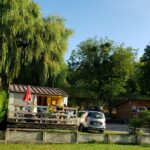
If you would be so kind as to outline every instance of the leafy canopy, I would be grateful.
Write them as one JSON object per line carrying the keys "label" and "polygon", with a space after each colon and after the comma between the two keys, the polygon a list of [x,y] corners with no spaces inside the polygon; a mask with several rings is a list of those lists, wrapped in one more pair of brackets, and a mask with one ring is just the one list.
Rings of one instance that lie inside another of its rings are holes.
{"label": "leafy canopy", "polygon": [[150,95],[150,74],[149,76],[150,72],[150,45],[147,45],[144,51],[143,57],[142,55],[140,62],[141,60],[141,65],[140,70],[141,68],[140,72],[141,71],[140,83],[141,89],[142,94]]}
{"label": "leafy canopy", "polygon": [[133,68],[134,56],[133,49],[128,47],[126,48],[122,45],[115,45],[114,42],[108,39],[101,39],[91,38],[84,41],[82,42],[78,45],[77,50],[74,50],[68,62],[69,69],[70,73],[69,75],[70,75],[68,79],[71,85],[75,85],[78,86],[78,83],[83,83],[83,82],[88,85],[85,87],[97,93],[100,100],[105,100],[105,103],[111,103],[111,100],[116,97],[120,94],[125,92],[126,90],[126,84],[133,72]]}
{"label": "leafy canopy", "polygon": [[[1,17],[0,18],[0,28],[2,29],[0,35],[0,76],[2,80],[5,84],[12,82],[19,83],[19,82],[28,84],[41,85],[45,85],[49,83],[51,86],[55,81],[59,74],[65,70],[64,57],[67,47],[69,38],[72,33],[72,30],[66,28],[64,24],[64,19],[57,16],[50,16],[46,18],[42,18],[40,7],[32,0],[0,0],[1,9],[0,10]],[[32,81],[33,75],[34,76],[33,83]],[[22,78],[22,80],[19,79]]]}

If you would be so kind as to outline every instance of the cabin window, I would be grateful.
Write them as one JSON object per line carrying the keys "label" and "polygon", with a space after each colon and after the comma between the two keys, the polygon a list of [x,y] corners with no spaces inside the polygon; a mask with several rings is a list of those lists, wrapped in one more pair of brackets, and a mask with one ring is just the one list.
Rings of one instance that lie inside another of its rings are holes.
{"label": "cabin window", "polygon": [[52,105],[57,105],[57,101],[56,100],[52,100]]}
{"label": "cabin window", "polygon": [[47,106],[47,97],[38,96],[37,99],[37,105],[40,106]]}
{"label": "cabin window", "polygon": [[61,96],[46,96],[48,97],[44,96],[37,96],[37,105],[40,106],[47,106],[51,105],[55,106],[58,105],[62,105],[63,99]]}

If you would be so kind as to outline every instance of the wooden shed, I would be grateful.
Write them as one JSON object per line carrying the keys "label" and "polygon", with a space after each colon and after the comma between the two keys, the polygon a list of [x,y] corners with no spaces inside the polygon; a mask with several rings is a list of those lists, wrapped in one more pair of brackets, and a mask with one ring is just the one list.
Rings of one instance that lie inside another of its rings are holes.
{"label": "wooden shed", "polygon": [[[68,94],[64,91],[62,89],[56,88],[45,87],[35,86],[30,86],[31,96],[32,96],[32,100],[30,103],[31,106],[34,106],[34,112],[37,112],[37,106],[46,106],[44,107],[51,106],[67,106],[68,102]],[[14,113],[13,113],[18,106],[26,106],[27,104],[28,103],[23,100],[23,96],[24,96],[27,89],[27,85],[10,84],[9,87],[9,95],[8,112],[8,118],[14,117]]]}
{"label": "wooden shed", "polygon": [[68,95],[66,92],[59,88],[55,88],[45,87],[24,85],[10,84],[9,87],[9,101],[8,106],[7,127],[10,128],[19,128],[36,129],[66,129],[77,130],[77,108],[67,107],[68,101]]}
{"label": "wooden shed", "polygon": [[131,118],[135,116],[135,114],[136,116],[138,112],[143,109],[148,110],[150,109],[150,100],[138,99],[129,99],[127,100],[122,102],[116,106],[116,115],[117,119],[127,121]]}

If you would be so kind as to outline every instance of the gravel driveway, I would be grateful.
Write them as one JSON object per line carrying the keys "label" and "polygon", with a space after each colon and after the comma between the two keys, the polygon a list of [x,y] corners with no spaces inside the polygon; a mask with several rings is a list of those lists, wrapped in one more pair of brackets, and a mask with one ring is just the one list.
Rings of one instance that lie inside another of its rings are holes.
{"label": "gravel driveway", "polygon": [[115,124],[107,123],[106,126],[106,130],[113,131],[121,131],[128,132],[128,124]]}

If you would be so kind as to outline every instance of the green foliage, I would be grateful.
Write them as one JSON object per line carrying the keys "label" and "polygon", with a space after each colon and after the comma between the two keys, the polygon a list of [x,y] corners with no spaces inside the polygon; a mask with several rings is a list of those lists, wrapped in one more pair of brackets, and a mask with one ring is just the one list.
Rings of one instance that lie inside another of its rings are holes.
{"label": "green foliage", "polygon": [[140,84],[141,88],[141,92],[144,94],[150,95],[150,75],[149,77],[150,69],[150,45],[147,45],[144,51],[145,51],[142,57],[141,58],[141,65],[140,70],[141,68]]}
{"label": "green foliage", "polygon": [[[55,82],[52,80],[56,80],[57,76],[65,69],[64,58],[64,54],[66,51],[67,47],[67,43],[68,39],[72,33],[72,31],[68,29],[66,29],[64,25],[64,21],[62,18],[55,16],[50,16],[46,19],[44,19],[44,31],[43,35],[44,45],[44,50],[42,54],[42,60],[39,62],[42,63],[43,67],[44,70],[39,72],[40,76],[41,83],[45,83],[44,84],[48,81],[48,79],[52,81],[50,82]],[[52,86],[55,83],[51,83]]]}
{"label": "green foliage", "polygon": [[7,108],[8,98],[7,93],[4,91],[0,91],[0,122],[3,120],[7,112]]}
{"label": "green foliage", "polygon": [[141,127],[145,127],[146,125],[150,125],[150,111],[143,111],[139,113],[138,116],[132,119],[131,118],[130,125],[133,127],[140,128]]}
{"label": "green foliage", "polygon": [[[41,53],[41,57],[37,60],[34,59],[28,66],[24,67],[21,68],[21,71],[19,77],[14,80],[17,84],[19,80],[21,84],[22,83],[27,84],[38,85],[59,86],[61,87],[62,85],[67,84],[65,78],[66,80],[66,65],[64,62],[64,54],[66,50],[67,46],[67,41],[69,37],[72,33],[72,31],[64,27],[64,21],[61,17],[53,16],[49,17],[44,19],[44,23],[43,36],[42,41],[43,39],[43,49]],[[33,78],[34,75],[34,80]]]}
{"label": "green foliage", "polygon": [[[94,92],[98,93],[98,99],[102,99],[105,104],[112,105],[113,102],[116,97],[122,93],[125,93],[126,91],[127,82],[133,73],[134,69],[134,56],[133,49],[128,47],[126,48],[122,45],[115,45],[114,42],[108,39],[102,39],[98,40],[96,38],[92,39],[88,39],[85,41],[81,42],[78,46],[76,51],[74,50],[68,62],[69,70],[69,76],[68,80],[71,85],[76,85],[76,87],[81,86],[90,90]],[[94,83],[96,84],[91,84]]]}
{"label": "green foliage", "polygon": [[94,86],[94,82],[90,84],[82,80],[78,80],[74,85],[71,85],[63,89],[68,93],[69,93],[70,97],[69,95],[69,106],[80,106],[82,105],[84,107],[88,107],[88,104],[92,104],[94,105],[97,101],[98,97],[99,99],[99,94],[94,89],[96,86],[96,82]]}
{"label": "green foliage", "polygon": [[[138,62],[134,62],[133,74],[132,74],[127,82],[127,93],[130,94],[131,97],[130,98],[134,96],[136,95],[134,94],[140,94],[141,93],[141,89],[140,82],[142,76],[141,71],[141,69],[142,63]],[[141,94],[140,96],[142,96]]]}
{"label": "green foliage", "polygon": [[64,82],[66,75],[61,73],[65,70],[64,55],[66,51],[68,43],[68,39],[72,33],[72,30],[66,28],[64,24],[65,20],[57,16],[50,16],[46,18],[42,18],[41,11],[38,5],[32,0],[15,0],[11,1],[5,0],[0,0],[0,4],[2,9],[0,9],[0,13],[2,17],[0,17],[0,27],[2,31],[0,34],[0,53],[1,51],[0,60],[0,77],[2,80],[2,84],[6,85],[11,82],[28,84],[37,85],[45,85],[54,86],[56,81],[60,78],[61,74]]}
{"label": "green foliage", "polygon": [[[0,49],[1,53],[0,58],[0,68],[1,76],[2,80],[4,77],[2,76],[5,76],[8,82],[12,81],[12,79],[18,76],[21,65],[30,63],[34,57],[39,56],[39,54],[37,50],[37,48],[42,48],[40,47],[42,46],[37,44],[37,40],[40,39],[39,34],[38,35],[39,29],[42,25],[42,20],[38,5],[37,5],[31,0],[22,1],[18,0],[11,1],[5,0],[0,0],[1,9],[0,10],[1,17],[0,18],[0,26],[1,30],[0,37]],[[35,27],[38,26],[38,28]]]}
{"label": "green foliage", "polygon": [[141,120],[141,118],[137,117],[136,117],[130,121],[130,125],[133,127],[134,127],[138,128],[143,126],[143,124]]}

